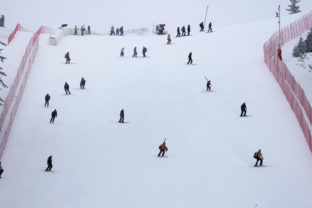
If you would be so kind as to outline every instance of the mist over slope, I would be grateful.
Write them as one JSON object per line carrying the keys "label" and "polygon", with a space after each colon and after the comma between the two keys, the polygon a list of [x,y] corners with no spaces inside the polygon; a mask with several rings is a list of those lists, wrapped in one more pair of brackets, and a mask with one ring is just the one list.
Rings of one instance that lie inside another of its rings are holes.
{"label": "mist over slope", "polygon": [[[2,0],[0,12],[6,14],[6,25],[13,28],[17,22],[33,30],[37,29],[40,25],[46,25],[54,28],[59,26],[63,23],[74,25],[91,24],[92,28],[101,31],[107,31],[111,25],[119,26],[124,25],[126,29],[145,26],[152,28],[152,24],[166,23],[170,28],[175,29],[177,25],[190,24],[198,30],[198,25],[204,18],[207,5],[209,3],[209,9],[207,17],[207,21],[212,21],[215,27],[219,27],[227,25],[239,24],[274,17],[278,4],[281,4],[282,15],[287,15],[286,9],[290,0],[280,0],[276,1],[268,0],[238,0],[234,1],[222,0],[207,1],[203,0],[196,0],[192,1],[186,0],[172,0],[168,1],[164,0],[153,1],[139,0],[126,1],[126,0],[103,1],[99,0],[80,1],[74,0],[56,0],[52,1],[32,0],[27,1],[17,0]],[[312,1],[304,0],[299,3],[301,11],[309,11],[312,7]]]}

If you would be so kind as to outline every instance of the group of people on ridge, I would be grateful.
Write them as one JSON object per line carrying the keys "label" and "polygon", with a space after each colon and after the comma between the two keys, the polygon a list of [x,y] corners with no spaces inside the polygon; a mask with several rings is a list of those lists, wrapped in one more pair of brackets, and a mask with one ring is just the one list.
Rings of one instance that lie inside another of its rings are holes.
{"label": "group of people on ridge", "polygon": [[114,27],[115,26],[111,26],[110,33],[111,37],[113,35],[119,36],[123,36],[124,34],[124,29],[122,25],[121,27],[116,29],[116,33]]}
{"label": "group of people on ridge", "polygon": [[[177,28],[177,33],[176,37],[186,36],[186,30],[185,26],[182,26],[181,30],[180,32],[180,27]],[[189,24],[187,27],[187,34],[189,37],[191,30],[191,28]],[[182,31],[182,35],[181,33]]]}
{"label": "group of people on ridge", "polygon": [[[147,48],[144,46],[143,45],[142,52],[143,57],[146,57]],[[137,57],[137,47],[135,46],[133,50],[133,54],[132,57]],[[120,52],[120,55],[122,58],[125,54],[125,48],[123,47]]]}

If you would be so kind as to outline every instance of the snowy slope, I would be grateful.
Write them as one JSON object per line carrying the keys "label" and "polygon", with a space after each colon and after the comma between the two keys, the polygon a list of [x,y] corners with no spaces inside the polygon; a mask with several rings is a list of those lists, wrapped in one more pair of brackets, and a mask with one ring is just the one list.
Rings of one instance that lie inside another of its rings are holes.
{"label": "snowy slope", "polygon": [[[211,34],[195,32],[191,37],[173,38],[173,45],[168,46],[164,36],[96,37],[65,37],[57,47],[47,45],[47,36],[41,37],[40,49],[29,79],[2,162],[5,170],[4,178],[0,180],[0,201],[2,207],[44,207],[48,208],[63,207],[136,207],[235,207],[244,208],[257,207],[310,208],[312,204],[310,193],[312,182],[311,155],[298,123],[280,88],[263,62],[263,44],[276,29],[275,19],[224,28]],[[254,161],[252,155],[260,147],[263,151],[265,168],[253,168]],[[168,158],[157,159],[158,147],[167,136]],[[138,46],[139,56],[143,45],[148,47],[147,58],[131,58],[133,46]],[[45,173],[46,159],[51,154],[54,158],[54,173]],[[243,101],[247,103],[249,118],[239,118],[240,106]],[[213,92],[205,92],[205,76],[212,80]],[[54,108],[59,111],[54,125],[49,124],[50,114]],[[65,80],[70,84],[72,95],[65,97],[63,87]],[[65,65],[63,55],[70,50],[73,64]],[[125,108],[125,124],[118,124],[120,108]],[[187,55],[192,50],[195,66],[186,65]],[[52,96],[49,109],[43,107],[46,92]],[[85,91],[79,90],[79,82],[82,76],[87,80]],[[126,57],[119,58],[120,47],[126,47]]]}

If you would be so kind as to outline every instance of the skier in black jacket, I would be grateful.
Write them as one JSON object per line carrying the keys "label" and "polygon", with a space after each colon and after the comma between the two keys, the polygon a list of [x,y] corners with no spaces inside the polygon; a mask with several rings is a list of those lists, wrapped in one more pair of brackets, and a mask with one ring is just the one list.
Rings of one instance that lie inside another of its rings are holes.
{"label": "skier in black jacket", "polygon": [[188,25],[187,30],[188,36],[190,36],[190,33],[191,29],[190,25]]}
{"label": "skier in black jacket", "polygon": [[246,116],[247,108],[245,101],[241,106],[241,115],[239,116],[243,117],[241,116]]}
{"label": "skier in black jacket", "polygon": [[49,107],[49,105],[50,95],[48,94],[46,94],[45,99],[45,107]]}
{"label": "skier in black jacket", "polygon": [[57,113],[56,108],[51,114],[50,124],[51,122],[53,124],[56,117],[57,117]]}
{"label": "skier in black jacket", "polygon": [[180,31],[180,27],[177,28],[177,33],[176,37],[180,37],[181,35]]}
{"label": "skier in black jacket", "polygon": [[71,61],[70,56],[68,51],[65,55],[66,63],[66,64],[70,63],[70,59]]}
{"label": "skier in black jacket", "polygon": [[198,25],[200,26],[200,30],[201,32],[204,31],[204,23],[202,22]]}
{"label": "skier in black jacket", "polygon": [[181,29],[182,32],[182,36],[185,36],[186,34],[186,30],[184,25]]}
{"label": "skier in black jacket", "polygon": [[85,89],[85,85],[86,81],[83,77],[81,78],[80,87],[81,89]]}
{"label": "skier in black jacket", "polygon": [[192,64],[193,60],[192,59],[192,52],[190,52],[188,56],[188,60],[187,64]]}
{"label": "skier in black jacket", "polygon": [[48,165],[45,171],[51,171],[52,167],[53,169],[52,160],[52,155],[48,157],[47,161],[47,165]]}
{"label": "skier in black jacket", "polygon": [[66,82],[65,81],[64,88],[66,95],[71,94],[69,90],[69,84]]}
{"label": "skier in black jacket", "polygon": [[120,112],[120,118],[119,123],[124,123],[124,110],[123,108]]}

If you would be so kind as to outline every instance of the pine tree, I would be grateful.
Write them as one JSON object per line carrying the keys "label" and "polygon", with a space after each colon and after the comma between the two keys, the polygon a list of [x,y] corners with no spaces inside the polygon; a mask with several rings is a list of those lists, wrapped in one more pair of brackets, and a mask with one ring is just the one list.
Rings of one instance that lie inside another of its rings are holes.
{"label": "pine tree", "polygon": [[286,9],[286,10],[290,12],[289,14],[293,14],[301,12],[301,10],[300,10],[298,5],[296,4],[300,2],[300,0],[290,0],[291,4],[287,6],[290,8]]}
{"label": "pine tree", "polygon": [[302,58],[305,54],[306,50],[306,46],[305,42],[304,42],[302,37],[301,36],[298,44],[298,45],[294,47],[293,52],[293,56],[296,57],[300,57]]}
{"label": "pine tree", "polygon": [[305,43],[306,47],[306,51],[307,53],[312,52],[312,28],[311,28],[306,38]]}
{"label": "pine tree", "polygon": [[[4,69],[0,66],[0,85],[5,88],[7,88],[7,86],[4,82],[2,78],[3,76],[7,76],[6,75],[2,70]],[[3,64],[3,62],[6,58],[0,55],[1,64],[2,62]],[[0,96],[0,104],[1,106],[4,101]],[[0,54],[1,52],[1,51],[4,49],[0,49]],[[1,87],[0,89],[1,91]]]}

